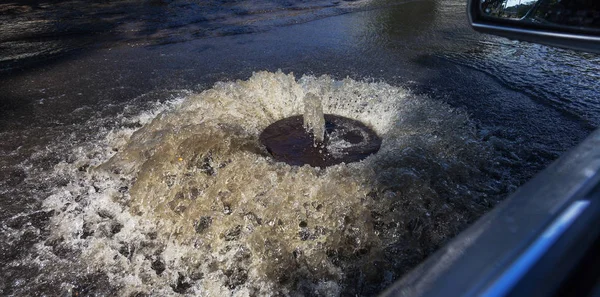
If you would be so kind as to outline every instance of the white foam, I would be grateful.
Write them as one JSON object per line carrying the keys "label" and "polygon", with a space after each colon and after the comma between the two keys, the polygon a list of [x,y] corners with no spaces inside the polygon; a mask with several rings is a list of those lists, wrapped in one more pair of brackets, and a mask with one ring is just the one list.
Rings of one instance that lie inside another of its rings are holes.
{"label": "white foam", "polygon": [[[422,252],[442,243],[455,233],[469,215],[479,215],[482,210],[478,205],[463,206],[482,194],[474,190],[486,178],[468,179],[478,173],[489,152],[474,137],[474,130],[466,115],[438,102],[414,95],[408,90],[383,83],[367,83],[348,79],[336,81],[329,77],[305,76],[298,80],[291,74],[259,72],[246,81],[222,82],[207,90],[171,104],[160,105],[153,111],[128,120],[141,123],[143,127],[136,131],[126,128],[108,132],[104,143],[93,143],[75,150],[76,162],[56,165],[56,173],[71,177],[71,184],[58,190],[44,202],[46,206],[56,210],[51,239],[59,238],[81,252],[78,260],[109,276],[110,283],[126,294],[140,292],[158,296],[179,295],[173,287],[190,295],[235,296],[286,294],[338,295],[364,289],[374,293],[405,271],[399,268],[422,256]],[[324,112],[359,120],[375,130],[383,139],[380,152],[358,163],[337,165],[324,169],[291,166],[270,160],[257,141],[259,133],[272,122],[304,112],[303,98],[310,92],[320,97]],[[392,248],[399,250],[392,260],[386,260]],[[92,165],[87,172],[77,170],[84,164]],[[418,249],[410,247],[420,240],[426,240]],[[446,200],[456,194],[460,196],[453,201]]]}

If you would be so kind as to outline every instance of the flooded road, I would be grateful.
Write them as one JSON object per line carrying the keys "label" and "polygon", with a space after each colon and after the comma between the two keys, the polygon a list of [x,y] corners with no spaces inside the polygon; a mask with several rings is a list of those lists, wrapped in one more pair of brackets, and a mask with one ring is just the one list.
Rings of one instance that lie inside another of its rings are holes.
{"label": "flooded road", "polygon": [[[14,18],[9,29],[2,25],[0,91],[0,184],[2,276],[0,291],[5,295],[111,295],[134,296],[199,295],[375,295],[579,141],[600,123],[599,57],[481,35],[468,28],[463,1],[279,2],[149,2],[143,5],[125,1],[87,5],[73,0],[52,4],[3,6],[3,19]],[[363,161],[326,168],[295,167],[273,161],[257,140],[261,130],[280,119],[301,113],[304,92],[319,94],[325,112],[360,120],[382,137],[381,151]]]}

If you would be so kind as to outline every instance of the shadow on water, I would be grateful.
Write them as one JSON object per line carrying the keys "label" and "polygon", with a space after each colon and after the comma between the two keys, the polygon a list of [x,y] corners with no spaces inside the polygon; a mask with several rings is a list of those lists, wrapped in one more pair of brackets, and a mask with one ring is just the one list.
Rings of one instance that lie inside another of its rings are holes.
{"label": "shadow on water", "polygon": [[[373,191],[369,194],[374,200],[369,213],[364,216],[360,222],[348,221],[346,227],[350,230],[358,227],[373,230],[383,238],[394,238],[378,246],[356,249],[345,247],[327,253],[335,263],[339,263],[345,275],[341,296],[375,296],[385,290],[389,285],[409,272],[426,258],[492,208],[508,193],[506,188],[485,187],[488,179],[500,178],[498,172],[491,168],[470,168],[465,171],[448,175],[448,168],[443,167],[443,161],[435,158],[435,152],[424,149],[418,149],[405,155],[383,159],[373,168],[377,173],[374,180]],[[420,190],[413,189],[416,177],[411,172],[418,172],[427,178],[416,185]],[[424,187],[428,190],[418,194]],[[457,185],[454,189],[448,185]]]}
{"label": "shadow on water", "polygon": [[439,5],[443,5],[439,1],[429,0],[411,1],[391,6],[387,9],[379,10],[377,14],[371,21],[375,32],[371,33],[375,36],[386,36],[391,40],[406,42],[410,42],[412,39],[419,38],[426,33],[435,25],[438,15],[437,10]]}

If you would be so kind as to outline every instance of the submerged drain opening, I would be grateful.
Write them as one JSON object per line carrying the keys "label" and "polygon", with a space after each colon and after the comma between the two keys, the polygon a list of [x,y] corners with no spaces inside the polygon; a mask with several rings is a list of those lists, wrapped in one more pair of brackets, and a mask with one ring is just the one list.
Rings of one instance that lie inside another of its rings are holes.
{"label": "submerged drain opening", "polygon": [[260,135],[260,142],[265,145],[269,153],[275,160],[292,165],[301,166],[305,164],[316,167],[325,167],[343,163],[357,162],[378,151],[381,144],[381,139],[375,132],[359,121],[331,114],[325,114],[325,130],[324,141],[320,143],[315,143],[312,133],[307,132],[303,124],[303,116],[299,115],[286,118],[269,125]]}

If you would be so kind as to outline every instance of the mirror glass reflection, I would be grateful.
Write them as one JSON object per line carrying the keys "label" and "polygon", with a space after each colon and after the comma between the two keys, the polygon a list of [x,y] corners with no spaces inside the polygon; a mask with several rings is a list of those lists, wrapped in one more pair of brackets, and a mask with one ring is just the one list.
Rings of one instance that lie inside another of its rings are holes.
{"label": "mirror glass reflection", "polygon": [[517,20],[542,24],[575,27],[579,29],[591,29],[595,31],[600,30],[600,1],[594,0],[481,0],[480,5],[482,14],[491,17],[506,19]]}

